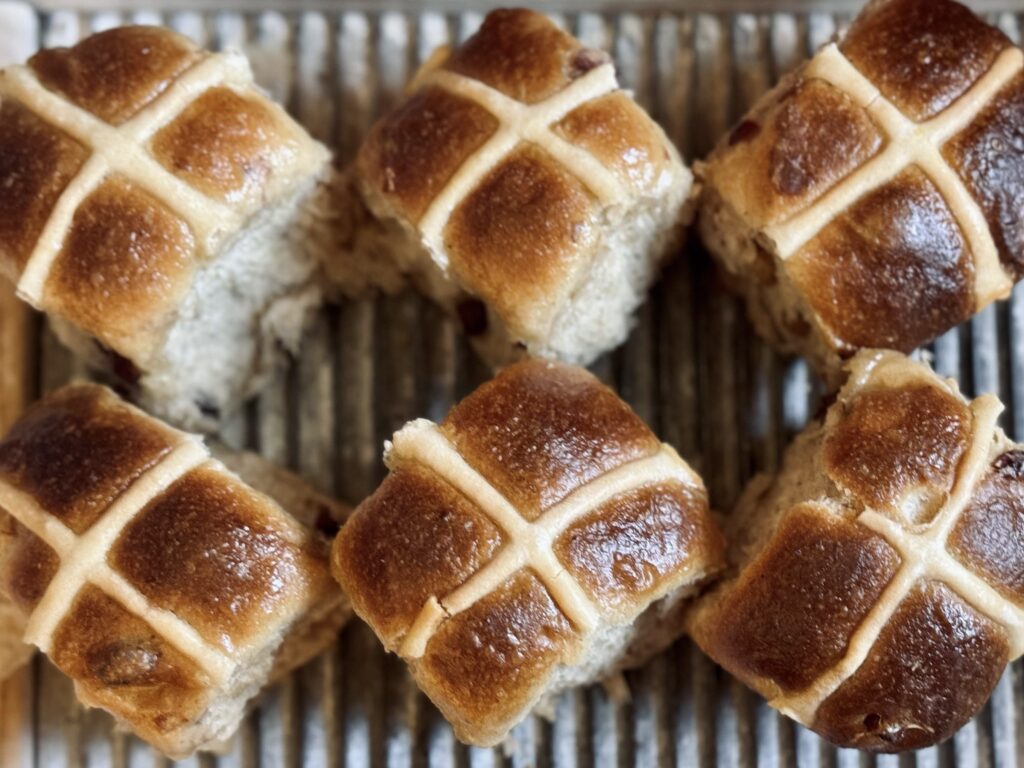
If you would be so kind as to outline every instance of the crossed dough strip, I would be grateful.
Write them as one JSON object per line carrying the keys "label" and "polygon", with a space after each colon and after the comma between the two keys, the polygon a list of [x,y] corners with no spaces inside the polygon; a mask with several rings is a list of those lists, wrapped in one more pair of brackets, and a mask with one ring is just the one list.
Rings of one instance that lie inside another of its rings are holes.
{"label": "crossed dough strip", "polygon": [[614,66],[608,62],[588,72],[546,100],[532,105],[524,104],[477,80],[452,72],[440,69],[430,72],[417,82],[420,87],[439,86],[486,109],[499,121],[499,128],[451,177],[420,219],[419,226],[423,237],[435,254],[443,252],[442,235],[448,220],[459,204],[499,162],[521,142],[528,141],[538,145],[578,178],[603,205],[615,204],[625,198],[624,187],[607,168],[590,153],[569,143],[552,132],[550,126],[579,107],[617,89]]}
{"label": "crossed dough strip", "polygon": [[858,522],[880,535],[898,552],[901,559],[900,568],[850,640],[846,654],[834,667],[823,674],[807,689],[791,696],[781,696],[771,701],[771,705],[800,722],[811,723],[820,704],[862,665],[892,615],[916,583],[923,578],[932,578],[943,582],[977,610],[1005,628],[1011,659],[1024,653],[1024,611],[1010,604],[982,579],[952,557],[946,548],[947,538],[970,501],[972,492],[986,468],[1002,406],[994,395],[984,395],[971,402],[973,428],[972,437],[953,488],[929,527],[922,533],[911,532],[884,514],[867,507],[858,517]]}
{"label": "crossed dough strip", "polygon": [[208,451],[198,439],[188,438],[133,483],[84,534],[77,535],[53,516],[45,512],[31,496],[0,480],[0,506],[56,552],[60,559],[60,568],[29,618],[25,635],[26,641],[37,645],[44,653],[49,652],[54,632],[80,590],[88,584],[94,585],[152,626],[164,639],[194,661],[218,684],[228,680],[237,664],[215,647],[204,640],[192,626],[169,611],[151,606],[145,597],[123,577],[113,571],[105,561],[106,554],[128,524],[152,501],[189,472],[211,460]]}
{"label": "crossed dough strip", "polygon": [[11,96],[92,151],[91,156],[67,186],[55,206],[27,263],[18,286],[19,295],[37,307],[41,303],[47,278],[72,224],[75,211],[112,171],[137,183],[178,213],[189,225],[208,251],[214,250],[219,234],[236,229],[241,223],[239,215],[227,206],[195,189],[165,168],[147,151],[145,144],[160,130],[173,122],[202,92],[219,85],[246,87],[252,83],[247,63],[241,55],[230,54],[208,54],[194,64],[151,103],[120,127],[112,126],[43,86],[33,71],[27,66],[10,67],[0,79],[0,97]]}
{"label": "crossed dough strip", "polygon": [[559,607],[582,634],[592,631],[599,623],[598,608],[568,571],[560,565],[552,549],[553,543],[565,529],[614,497],[645,486],[674,479],[693,485],[698,480],[670,446],[664,444],[653,456],[629,462],[607,472],[573,492],[531,523],[478,472],[472,468],[432,422],[420,418],[396,434],[388,454],[388,463],[394,468],[404,462],[418,463],[455,488],[474,504],[508,536],[509,540],[497,555],[454,591],[439,601],[433,596],[427,600],[402,642],[399,653],[405,658],[419,658],[444,619],[468,609],[525,566],[531,568],[546,587]]}
{"label": "crossed dough strip", "polygon": [[805,72],[805,78],[824,80],[845,93],[868,113],[887,136],[887,146],[813,204],[783,223],[766,227],[765,234],[774,242],[780,259],[789,258],[826,226],[834,217],[864,195],[884,184],[911,165],[920,167],[940,192],[967,240],[975,259],[974,291],[977,305],[984,306],[995,296],[1008,296],[1014,282],[1001,266],[997,249],[983,212],[958,174],[943,158],[940,148],[945,141],[968,126],[987,105],[993,96],[1024,67],[1024,54],[1019,48],[1008,48],[1001,53],[986,74],[949,107],[930,120],[919,124],[908,118],[893,104],[831,43],[812,59]]}

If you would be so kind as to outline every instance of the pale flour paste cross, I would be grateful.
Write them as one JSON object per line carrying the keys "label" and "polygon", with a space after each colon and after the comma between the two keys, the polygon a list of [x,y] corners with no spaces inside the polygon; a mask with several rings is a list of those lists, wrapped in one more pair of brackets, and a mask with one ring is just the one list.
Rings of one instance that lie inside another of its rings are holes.
{"label": "pale flour paste cross", "polygon": [[456,489],[488,517],[505,534],[506,542],[496,556],[449,595],[429,597],[402,642],[400,653],[407,658],[420,658],[424,653],[428,642],[444,620],[469,608],[523,568],[530,568],[544,584],[561,610],[582,635],[597,627],[600,617],[598,608],[576,580],[559,562],[553,550],[554,541],[570,526],[614,498],[649,485],[676,480],[692,487],[699,480],[670,447],[663,444],[658,452],[649,457],[628,462],[592,480],[530,522],[478,472],[471,467],[433,423],[420,419],[396,433],[390,450],[389,463],[394,467],[406,462],[419,464]]}
{"label": "pale flour paste cross", "polygon": [[214,682],[221,683],[229,678],[236,664],[220,650],[204,640],[192,626],[169,611],[152,606],[144,595],[106,563],[107,555],[126,527],[146,506],[179,479],[209,460],[209,454],[200,441],[190,438],[182,442],[161,461],[142,475],[81,535],[77,535],[54,516],[43,510],[33,498],[0,479],[0,507],[55,551],[60,560],[60,567],[29,618],[25,633],[25,641],[37,645],[45,654],[50,652],[55,631],[69,611],[76,596],[88,584],[95,586],[147,623],[169,643],[197,663]]}
{"label": "pale flour paste cross", "polygon": [[839,214],[863,196],[891,180],[902,171],[912,165],[918,166],[937,188],[964,234],[975,260],[974,290],[978,306],[986,304],[995,296],[1007,296],[1013,283],[1001,265],[997,249],[983,212],[956,171],[946,162],[940,150],[944,143],[969,125],[989,103],[994,95],[1023,68],[1024,56],[1019,48],[1008,48],[999,55],[988,72],[943,112],[920,124],[907,117],[892,103],[831,43],[808,63],[804,78],[825,80],[847,95],[870,115],[885,135],[886,147],[807,208],[783,223],[766,227],[765,234],[774,242],[778,255],[784,259],[791,257]]}
{"label": "pale flour paste cross", "polygon": [[500,122],[497,130],[473,155],[461,165],[430,205],[419,221],[421,235],[435,255],[443,254],[443,230],[452,213],[461,202],[500,161],[522,142],[527,141],[538,145],[578,178],[603,205],[611,205],[624,199],[625,191],[613,173],[592,155],[555,134],[550,127],[577,108],[618,88],[613,65],[609,63],[592,69],[546,100],[531,105],[522,103],[477,80],[441,68],[428,73],[415,83],[422,87],[436,86],[469,100],[484,108]]}
{"label": "pale flour paste cross", "polygon": [[209,252],[213,250],[219,237],[239,225],[238,215],[222,203],[205,195],[167,170],[147,151],[146,144],[158,131],[171,124],[202,92],[219,85],[232,85],[244,88],[252,83],[247,63],[240,54],[208,54],[187,70],[157,98],[121,126],[110,125],[43,86],[31,69],[25,66],[10,67],[0,75],[0,98],[11,97],[91,151],[91,155],[60,196],[26,265],[18,286],[19,296],[36,307],[41,306],[47,278],[62,248],[78,206],[113,172],[140,185],[183,218]]}
{"label": "pale flour paste cross", "polygon": [[1001,406],[996,396],[984,395],[971,402],[973,429],[970,444],[962,459],[953,488],[932,521],[920,531],[911,531],[885,514],[866,508],[857,518],[858,522],[882,536],[896,551],[901,561],[898,571],[851,638],[845,656],[807,689],[796,694],[773,699],[772,705],[806,723],[811,723],[819,705],[862,665],[889,620],[917,583],[923,579],[932,579],[942,583],[981,613],[1006,629],[1011,659],[1024,652],[1024,612],[1001,596],[993,587],[954,558],[947,550],[948,536],[969,504],[976,485],[986,469]]}

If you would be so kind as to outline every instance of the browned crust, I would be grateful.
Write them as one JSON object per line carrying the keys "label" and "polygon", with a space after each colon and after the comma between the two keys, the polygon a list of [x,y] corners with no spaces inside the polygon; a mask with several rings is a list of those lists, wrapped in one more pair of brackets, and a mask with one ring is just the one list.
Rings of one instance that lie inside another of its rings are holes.
{"label": "browned crust", "polygon": [[712,657],[751,686],[772,697],[776,687],[787,693],[801,692],[844,657],[852,636],[899,567],[899,557],[883,538],[852,522],[836,517],[810,503],[790,510],[759,554],[702,617],[693,636]]}
{"label": "browned crust", "polygon": [[520,571],[492,593],[442,625],[427,647],[424,657],[413,664],[412,670],[419,683],[454,726],[457,736],[482,745],[492,745],[520,720],[529,706],[543,691],[555,666],[568,660],[575,650],[578,637],[541,582],[530,571]]}
{"label": "browned crust", "polygon": [[695,565],[720,562],[724,543],[710,515],[706,492],[673,482],[642,487],[607,502],[573,524],[554,543],[555,554],[588,594],[608,612],[634,615],[653,600],[678,585],[681,577],[691,575]]}
{"label": "browned crust", "polygon": [[958,171],[984,213],[1000,256],[1001,263],[1017,281],[1024,275],[1024,200],[1024,142],[1020,137],[1020,127],[1024,122],[1024,72],[1007,84],[971,125],[944,145],[942,152],[949,163]]}
{"label": "browned crust", "polygon": [[442,429],[465,459],[531,520],[594,478],[626,462],[654,454],[659,448],[658,440],[638,416],[609,389],[582,368],[543,361],[524,361],[504,369],[498,377],[477,389],[454,408],[442,424]]}
{"label": "browned crust", "polygon": [[3,191],[3,204],[0,208],[0,272],[15,281],[21,275],[60,196],[88,158],[88,151],[77,142],[16,101],[5,98],[0,106],[0,187]]}
{"label": "browned crust", "polygon": [[865,663],[820,705],[813,727],[832,741],[875,751],[900,751],[928,746],[948,738],[980,710],[998,681],[1008,660],[1008,649],[1003,630],[978,613],[945,586],[936,582],[923,582],[905,599],[883,630]]}
{"label": "browned crust", "polygon": [[33,497],[41,507],[77,533],[87,530],[115,499],[146,471],[154,466],[181,441],[178,434],[154,420],[141,418],[138,412],[122,403],[109,391],[95,386],[82,385],[68,387],[35,404],[0,442],[0,478]]}
{"label": "browned crust", "polygon": [[0,359],[5,363],[0,369],[0,434],[6,431],[22,413],[29,400],[34,368],[32,364],[34,344],[30,334],[32,321],[28,307],[18,299],[13,288],[0,280]]}
{"label": "browned crust", "polygon": [[9,511],[0,507],[0,591],[22,610],[25,615],[29,615],[41,599],[60,566],[60,559],[52,548],[10,516]]}
{"label": "browned crust", "polygon": [[207,91],[192,102],[177,118],[154,137],[152,147],[155,158],[180,178],[210,197],[233,204],[258,202],[273,175],[294,162],[297,152],[296,135],[276,117],[266,100],[253,94],[242,94],[225,87],[217,87]]}
{"label": "browned crust", "polygon": [[883,347],[906,353],[973,315],[975,307],[974,290],[975,269],[973,256],[958,225],[940,193],[922,171],[912,166],[887,184],[867,194],[841,214],[785,264],[791,278],[805,296],[839,349],[848,353],[860,348]]}
{"label": "browned crust", "polygon": [[923,121],[943,110],[967,90],[988,70],[998,54],[1012,44],[1003,33],[980,19],[966,7],[950,0],[872,0],[856,18],[840,46],[845,56],[876,85],[885,97],[913,119]]}
{"label": "browned crust", "polygon": [[207,466],[189,472],[138,513],[112,546],[106,560],[153,604],[189,622],[206,640],[232,653],[273,632],[274,626],[310,601],[310,596],[327,593],[329,582],[324,553],[312,537],[279,513],[270,500],[251,491],[228,474]]}
{"label": "browned crust", "polygon": [[949,537],[949,549],[961,562],[982,575],[1010,600],[1019,605],[1024,605],[1024,537],[1021,533],[1021,527],[1024,522],[1024,494],[1021,489],[1024,481],[1024,451],[1015,448],[999,455],[992,463],[987,473],[976,489],[968,506]]}
{"label": "browned crust", "polygon": [[823,444],[823,464],[830,478],[845,491],[872,509],[886,511],[896,519],[901,519],[905,500],[913,493],[917,499],[915,519],[905,521],[911,524],[928,524],[947,498],[952,488],[973,427],[971,415],[963,399],[929,383],[905,388],[869,390],[835,406],[839,413]]}
{"label": "browned crust", "polygon": [[160,326],[188,289],[197,264],[195,239],[190,227],[158,199],[134,183],[119,177],[112,177],[87,197],[77,209],[69,232],[48,276],[43,303],[47,310],[55,312],[102,341],[106,345],[142,362],[152,347],[146,340],[161,330]]}
{"label": "browned crust", "polygon": [[783,221],[807,207],[883,148],[882,135],[869,116],[847,95],[823,80],[805,79],[801,68],[787,77],[758,103],[717,147],[704,171],[705,180],[755,229]]}
{"label": "browned crust", "polygon": [[56,666],[76,683],[76,691],[83,700],[95,706],[101,706],[132,725],[144,738],[157,743],[196,718],[207,707],[212,691],[209,682],[195,663],[152,631],[150,626],[94,586],[86,586],[75,598],[68,614],[56,628],[50,657]]}
{"label": "browned crust", "polygon": [[457,170],[498,128],[498,120],[481,106],[439,87],[426,87],[416,93],[396,109],[377,122],[360,148],[355,165],[359,174],[403,216],[414,222],[418,220]]}
{"label": "browned crust", "polygon": [[332,571],[352,601],[356,612],[370,624],[389,649],[394,649],[411,626],[428,598],[449,594],[490,560],[503,542],[503,535],[487,516],[450,486],[421,467],[410,465],[399,469],[388,476],[374,494],[359,506],[336,540],[332,552]]}
{"label": "browned crust", "polygon": [[169,87],[178,76],[197,61],[203,55],[186,38],[165,28],[141,26],[128,26],[113,29],[90,36],[71,48],[45,49],[31,58],[28,63],[43,84],[108,123],[119,125],[135,115]]}
{"label": "browned crust", "polygon": [[559,306],[577,282],[576,276],[597,240],[597,206],[583,182],[536,145],[524,143],[498,164],[454,210],[443,234],[453,270],[471,287],[476,295],[504,318],[512,333],[519,334],[550,322],[552,309]]}
{"label": "browned crust", "polygon": [[488,14],[478,31],[448,57],[443,66],[447,69],[480,81],[516,100],[529,104],[545,100],[594,67],[609,60],[603,51],[585,48],[579,41],[559,29],[542,14],[526,9],[499,9]]}
{"label": "browned crust", "polygon": [[616,91],[580,105],[552,127],[553,132],[574,145],[584,149],[596,158],[625,184],[640,193],[652,191],[663,174],[674,162],[667,138],[661,130],[632,98],[622,91]]}

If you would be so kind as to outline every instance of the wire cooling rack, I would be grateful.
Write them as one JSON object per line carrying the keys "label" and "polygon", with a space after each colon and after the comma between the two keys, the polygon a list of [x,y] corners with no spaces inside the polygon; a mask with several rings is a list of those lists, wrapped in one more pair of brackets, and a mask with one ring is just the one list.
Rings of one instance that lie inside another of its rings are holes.
{"label": "wire cooling rack", "polygon": [[[568,692],[559,699],[554,723],[534,718],[515,730],[508,752],[466,748],[412,683],[401,662],[385,655],[368,629],[354,621],[326,654],[266,694],[223,756],[204,755],[184,763],[193,766],[784,766],[1010,766],[1024,763],[1024,705],[1020,664],[1007,671],[986,709],[947,744],[900,758],[836,750],[778,714],[704,658],[688,641],[681,641],[644,668],[628,674],[631,701],[613,701],[598,686]],[[395,103],[408,76],[434,46],[470,35],[493,2],[432,1],[429,12],[412,0],[344,2],[293,0],[209,3],[172,0],[155,11],[124,0],[46,1],[34,7],[0,5],[0,52],[19,59],[39,46],[66,45],[93,31],[129,22],[166,24],[213,48],[236,46],[250,54],[258,80],[343,159],[350,158],[374,117]],[[437,421],[455,401],[488,377],[458,334],[432,306],[412,293],[326,309],[307,338],[302,356],[223,432],[229,444],[250,447],[297,470],[320,489],[357,502],[381,480],[381,443],[404,421],[424,415]],[[593,367],[704,476],[716,507],[727,511],[752,473],[776,469],[784,447],[816,409],[821,390],[802,362],[781,360],[754,336],[737,301],[721,290],[705,253],[693,242],[650,295],[628,344]],[[641,3],[564,0],[544,8],[586,42],[612,51],[623,82],[656,117],[689,160],[700,157],[761,92],[846,23],[860,2],[816,3],[805,0],[671,0]],[[4,766],[148,766],[165,764],[139,740],[115,730],[108,715],[79,707],[65,678],[40,657],[0,690],[0,760]],[[1001,424],[1018,439],[1024,438],[1024,290],[942,337],[928,351],[940,373],[958,378],[967,393],[995,391],[1007,405]],[[0,291],[0,425],[35,396],[81,373],[38,318]],[[974,3],[1016,40],[1022,20],[1007,0]]]}

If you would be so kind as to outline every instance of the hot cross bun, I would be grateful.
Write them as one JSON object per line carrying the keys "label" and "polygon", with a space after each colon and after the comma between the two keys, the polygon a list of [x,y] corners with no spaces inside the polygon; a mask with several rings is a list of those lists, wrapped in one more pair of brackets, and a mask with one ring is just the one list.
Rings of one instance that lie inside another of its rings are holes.
{"label": "hot cross bun", "polygon": [[951,381],[941,379],[926,366],[893,352],[861,351],[848,366],[849,379],[823,419],[806,428],[787,453],[781,474],[770,484],[754,483],[726,528],[730,538],[730,568],[725,579],[701,600],[690,620],[691,633],[701,647],[730,672],[765,696],[769,703],[839,745],[879,751],[898,751],[929,746],[950,736],[982,708],[1007,664],[1024,652],[1024,540],[1020,525],[1024,509],[1024,447],[1009,440],[995,423],[1002,406],[992,394],[967,402]]}
{"label": "hot cross bun", "polygon": [[68,49],[41,50],[24,65],[0,71],[0,272],[16,283],[20,297],[49,315],[60,338],[90,363],[118,377],[149,409],[187,426],[213,426],[245,397],[257,391],[285,349],[297,349],[306,314],[320,302],[319,249],[323,247],[325,180],[330,172],[329,153],[254,85],[247,60],[237,52],[209,54],[174,32],[154,27],[122,27],[97,34]]}
{"label": "hot cross bun", "polygon": [[350,243],[333,263],[342,291],[355,292],[367,282],[394,288],[405,274],[460,321],[475,347],[491,363],[498,364],[529,354],[585,364],[625,340],[635,311],[690,218],[691,174],[664,133],[619,85],[608,54],[586,47],[538,12],[504,9],[489,13],[478,32],[457,48],[437,50],[412,81],[407,99],[375,125],[359,152],[351,173],[353,230]]}
{"label": "hot cross bun", "polygon": [[[327,541],[268,496],[255,491],[213,458],[199,439],[172,429],[119,400],[112,392],[96,385],[74,385],[54,393],[30,408],[0,443],[0,587],[28,622],[23,636],[72,679],[82,703],[103,708],[166,754],[177,758],[214,745],[234,733],[248,703],[267,682],[299,666],[328,646],[351,611],[329,573]],[[262,469],[260,474],[288,508],[308,518],[334,507],[297,482]],[[256,459],[240,459],[248,467]]]}
{"label": "hot cross bun", "polygon": [[704,241],[747,301],[750,316],[761,333],[787,352],[802,354],[836,380],[842,360],[861,348],[885,348],[908,352],[966,319],[991,302],[1006,297],[1024,269],[1024,144],[1018,138],[1024,122],[1024,55],[1001,33],[952,0],[871,0],[841,40],[829,44],[762,98],[699,169],[705,186],[699,224]]}
{"label": "hot cross bun", "polygon": [[623,667],[638,664],[682,632],[681,608],[688,596],[721,565],[723,543],[708,510],[707,496],[700,478],[613,393],[583,369],[539,360],[515,363],[457,405],[440,425],[419,419],[396,433],[385,454],[391,473],[374,494],[359,506],[333,545],[333,569],[358,614],[369,623],[386,647],[404,658],[420,686],[451,722],[459,738],[474,745],[496,744],[544,698],[568,686],[598,680]]}

